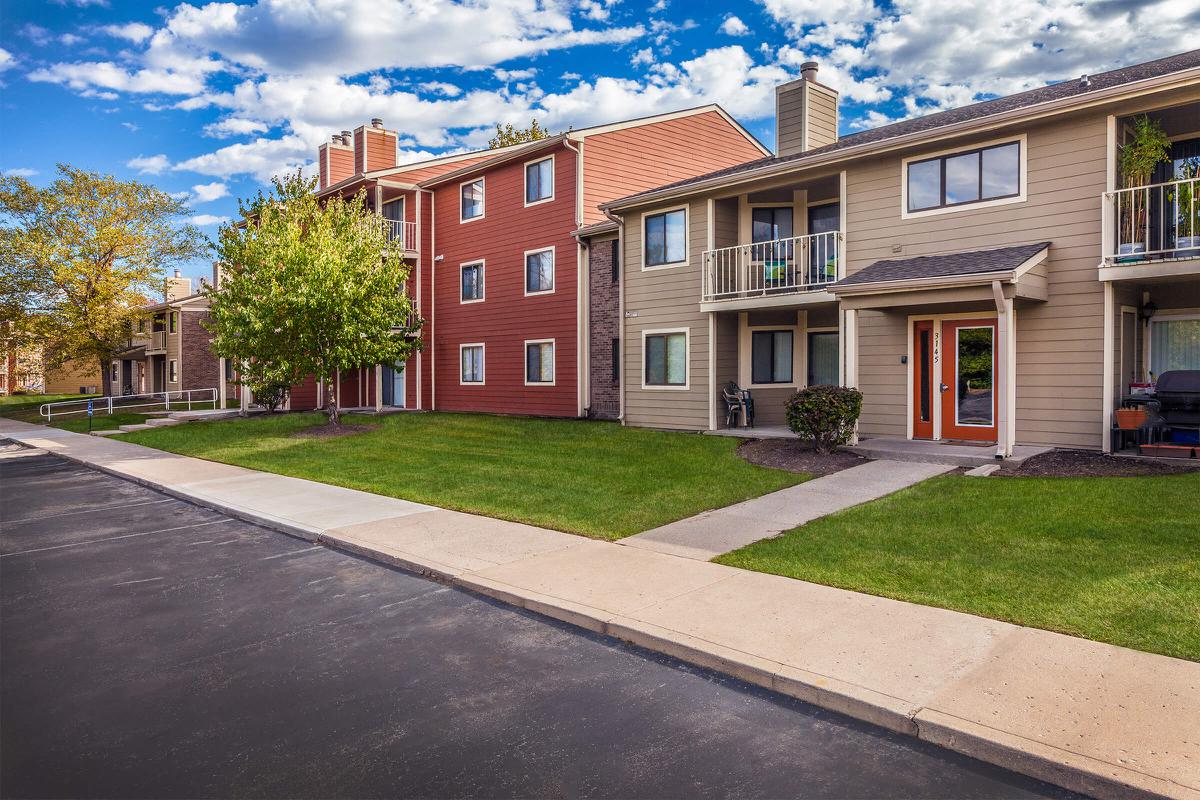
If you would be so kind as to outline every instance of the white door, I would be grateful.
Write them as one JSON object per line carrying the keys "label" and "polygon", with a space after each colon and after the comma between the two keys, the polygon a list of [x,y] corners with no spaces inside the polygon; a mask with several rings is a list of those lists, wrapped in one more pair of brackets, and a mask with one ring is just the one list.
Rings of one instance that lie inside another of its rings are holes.
{"label": "white door", "polygon": [[396,365],[392,371],[392,405],[396,407],[405,408],[405,368],[403,363]]}

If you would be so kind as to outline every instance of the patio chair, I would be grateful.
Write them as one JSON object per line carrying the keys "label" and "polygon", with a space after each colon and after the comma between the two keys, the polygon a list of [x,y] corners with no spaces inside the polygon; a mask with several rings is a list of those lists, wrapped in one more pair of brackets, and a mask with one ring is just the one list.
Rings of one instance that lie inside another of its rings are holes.
{"label": "patio chair", "polygon": [[722,396],[726,405],[727,427],[733,428],[738,427],[739,418],[744,419],[747,427],[754,428],[754,401],[750,390],[742,390],[735,382],[731,381],[722,388]]}

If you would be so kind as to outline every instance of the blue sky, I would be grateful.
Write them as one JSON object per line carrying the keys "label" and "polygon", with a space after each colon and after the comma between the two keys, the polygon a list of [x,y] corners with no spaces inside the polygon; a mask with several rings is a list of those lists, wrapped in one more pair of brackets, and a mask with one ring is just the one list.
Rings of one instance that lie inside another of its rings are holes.
{"label": "blue sky", "polygon": [[[1,170],[51,181],[56,161],[150,182],[188,201],[194,220],[213,238],[218,224],[236,214],[237,198],[251,195],[274,174],[300,166],[310,170],[317,146],[336,130],[354,128],[376,115],[401,132],[401,157],[408,160],[484,146],[497,121],[525,125],[533,116],[554,131],[718,101],[768,145],[773,144],[773,86],[795,76],[806,59],[821,62],[820,79],[841,92],[843,133],[1186,50],[1200,27],[1200,0],[1159,2],[1034,0],[983,3],[966,0],[745,0],[718,4],[680,0],[484,0],[245,0],[239,3],[177,4],[160,0],[30,0],[6,3],[0,38],[0,89],[3,93]],[[199,263],[187,272],[205,274]]]}

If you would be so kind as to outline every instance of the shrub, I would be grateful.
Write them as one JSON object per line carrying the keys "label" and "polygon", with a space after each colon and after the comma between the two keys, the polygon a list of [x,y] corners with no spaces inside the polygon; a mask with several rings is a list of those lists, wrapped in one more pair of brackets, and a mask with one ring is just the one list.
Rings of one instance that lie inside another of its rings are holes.
{"label": "shrub", "polygon": [[271,382],[266,382],[258,385],[253,384],[249,385],[254,402],[267,408],[269,412],[275,412],[286,400],[290,391],[289,385],[285,383]]}
{"label": "shrub", "polygon": [[787,402],[786,411],[787,425],[802,439],[811,442],[818,453],[832,453],[837,447],[850,441],[862,408],[862,394],[858,389],[836,386],[821,385],[808,387],[797,392]]}

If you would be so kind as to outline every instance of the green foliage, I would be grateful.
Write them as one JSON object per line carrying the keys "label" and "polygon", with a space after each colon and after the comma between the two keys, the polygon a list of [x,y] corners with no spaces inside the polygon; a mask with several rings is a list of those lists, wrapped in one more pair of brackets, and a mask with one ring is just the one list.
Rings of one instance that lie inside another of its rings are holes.
{"label": "green foliage", "polygon": [[797,392],[788,400],[786,407],[786,417],[789,428],[805,441],[810,441],[818,453],[831,453],[840,445],[848,443],[853,436],[854,428],[862,409],[863,395],[858,389],[837,386],[820,385],[808,387]]}
{"label": "green foliage", "polygon": [[247,384],[251,391],[255,402],[267,408],[269,412],[274,412],[285,403],[290,392],[290,383],[277,381],[249,382]]}
{"label": "green foliage", "polygon": [[496,136],[489,140],[488,147],[492,149],[518,144],[536,141],[547,138],[552,134],[539,124],[537,120],[533,118],[529,127],[524,129],[517,129],[510,123],[504,126],[496,124]]}
{"label": "green foliage", "polygon": [[8,328],[14,346],[33,344],[45,349],[47,370],[75,358],[105,363],[124,347],[147,296],[162,290],[168,266],[205,256],[211,245],[195,226],[179,223],[189,213],[186,206],[154,187],[59,164],[59,178],[43,189],[18,176],[0,176],[0,324]]}
{"label": "green foliage", "polygon": [[[1143,115],[1133,120],[1133,129],[1128,140],[1120,146],[1118,161],[1125,188],[1134,188],[1147,185],[1155,168],[1169,158],[1170,140],[1158,120]],[[1122,241],[1127,243],[1140,242],[1145,226],[1147,209],[1146,205],[1147,197],[1143,192],[1131,192],[1128,205],[1122,210]]]}
{"label": "green foliage", "polygon": [[[1196,182],[1180,183],[1169,198],[1175,203],[1177,223],[1177,236],[1182,237],[1200,237],[1200,199],[1196,193]],[[1176,180],[1193,181],[1200,176],[1200,158],[1192,158],[1184,161],[1176,173]]]}
{"label": "green foliage", "polygon": [[[410,267],[404,260],[401,244],[388,236],[378,216],[369,212],[363,192],[349,199],[334,196],[319,202],[314,193],[316,183],[297,173],[275,181],[271,192],[241,204],[242,222],[221,227],[218,251],[223,266],[219,291],[207,286],[214,353],[239,363],[240,382],[253,387],[290,386],[312,374],[332,383],[338,370],[406,360],[418,346],[416,336],[423,324],[404,290]],[[329,422],[338,424],[338,410],[329,392]]]}

